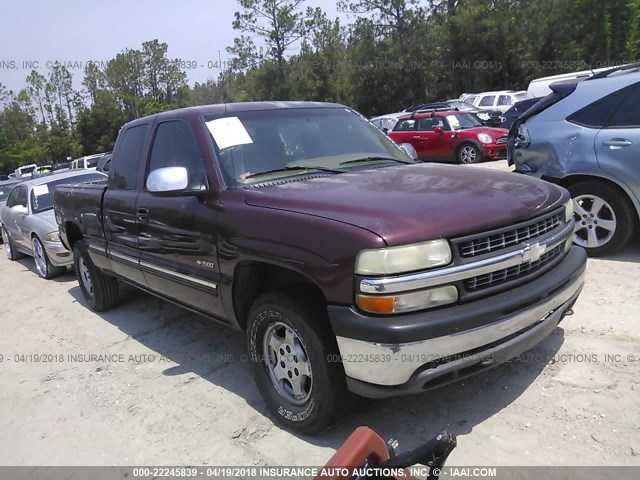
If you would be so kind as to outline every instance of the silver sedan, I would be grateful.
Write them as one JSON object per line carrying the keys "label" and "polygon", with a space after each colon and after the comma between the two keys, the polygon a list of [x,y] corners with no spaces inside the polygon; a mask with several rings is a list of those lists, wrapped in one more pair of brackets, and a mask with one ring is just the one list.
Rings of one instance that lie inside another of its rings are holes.
{"label": "silver sedan", "polygon": [[50,279],[62,273],[66,266],[74,264],[72,255],[60,242],[58,229],[53,210],[53,194],[56,187],[65,184],[81,183],[106,180],[106,175],[96,171],[78,170],[48,175],[23,182],[13,187],[8,196],[6,203],[0,210],[0,218],[2,225],[2,236],[7,256],[10,260],[16,260],[26,254],[34,258],[37,273],[43,278]]}

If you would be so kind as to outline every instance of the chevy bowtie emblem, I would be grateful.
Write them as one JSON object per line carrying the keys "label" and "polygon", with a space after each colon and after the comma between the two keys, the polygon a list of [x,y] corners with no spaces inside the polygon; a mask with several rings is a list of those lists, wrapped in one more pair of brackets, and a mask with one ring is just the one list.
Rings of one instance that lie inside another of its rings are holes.
{"label": "chevy bowtie emblem", "polygon": [[547,246],[546,244],[534,243],[536,244],[527,244],[521,251],[523,263],[532,262],[539,260],[542,255],[546,252]]}

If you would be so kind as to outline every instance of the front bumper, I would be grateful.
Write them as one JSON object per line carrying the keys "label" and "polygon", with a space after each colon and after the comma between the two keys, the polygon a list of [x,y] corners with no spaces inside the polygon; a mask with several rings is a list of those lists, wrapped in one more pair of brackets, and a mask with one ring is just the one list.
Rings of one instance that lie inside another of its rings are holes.
{"label": "front bumper", "polygon": [[52,265],[56,267],[61,267],[68,266],[73,264],[73,256],[69,250],[67,250],[61,242],[56,242],[44,241],[43,245],[49,259]]}
{"label": "front bumper", "polygon": [[499,160],[507,158],[507,149],[506,144],[497,145],[493,144],[491,145],[484,145],[484,157],[490,160]]}
{"label": "front bumper", "polygon": [[552,331],[576,301],[584,284],[586,253],[580,248],[574,246],[560,263],[543,275],[524,285],[502,293],[467,303],[418,313],[385,317],[366,316],[350,307],[329,306],[329,313],[337,341],[349,388],[356,393],[366,397],[379,398],[421,392],[485,370],[516,356],[533,347]]}

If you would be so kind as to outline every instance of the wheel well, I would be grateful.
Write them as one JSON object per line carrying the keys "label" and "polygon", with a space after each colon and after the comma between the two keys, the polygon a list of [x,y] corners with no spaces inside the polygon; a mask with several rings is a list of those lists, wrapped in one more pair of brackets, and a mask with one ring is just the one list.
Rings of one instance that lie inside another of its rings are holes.
{"label": "wheel well", "polygon": [[70,250],[73,250],[73,246],[77,241],[82,240],[83,236],[82,233],[77,225],[71,222],[66,222],[65,226],[65,230]]}
{"label": "wheel well", "polygon": [[595,182],[606,185],[618,191],[621,197],[632,209],[640,217],[640,213],[627,192],[616,183],[610,180],[600,177],[585,175],[573,175],[557,180],[553,182],[565,188],[568,188],[578,183],[585,181]]}
{"label": "wheel well", "polygon": [[243,329],[245,328],[248,314],[253,303],[257,297],[268,291],[295,292],[296,297],[304,297],[306,301],[326,310],[326,299],[320,288],[308,278],[301,274],[289,269],[261,262],[242,262],[235,267],[234,278],[232,289],[233,305],[237,320]]}

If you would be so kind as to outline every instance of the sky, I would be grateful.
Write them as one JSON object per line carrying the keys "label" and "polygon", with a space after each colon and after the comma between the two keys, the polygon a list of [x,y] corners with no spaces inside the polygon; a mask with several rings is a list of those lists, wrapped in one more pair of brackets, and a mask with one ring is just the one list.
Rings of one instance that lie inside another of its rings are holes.
{"label": "sky", "polygon": [[[2,23],[0,30],[0,82],[10,90],[18,91],[26,85],[25,79],[37,62],[39,72],[48,77],[48,65],[56,61],[62,62],[74,74],[74,86],[80,89],[84,67],[88,61],[105,63],[126,48],[139,49],[144,41],[156,39],[169,45],[168,56],[192,62],[195,68],[185,69],[189,83],[204,82],[209,78],[216,78],[220,72],[219,59],[227,59],[226,47],[232,45],[234,38],[240,34],[232,29],[233,13],[240,9],[236,0],[15,0],[0,0]],[[314,0],[306,0],[309,6],[321,6],[331,19],[339,15],[335,4]]]}

